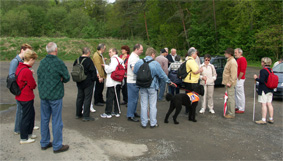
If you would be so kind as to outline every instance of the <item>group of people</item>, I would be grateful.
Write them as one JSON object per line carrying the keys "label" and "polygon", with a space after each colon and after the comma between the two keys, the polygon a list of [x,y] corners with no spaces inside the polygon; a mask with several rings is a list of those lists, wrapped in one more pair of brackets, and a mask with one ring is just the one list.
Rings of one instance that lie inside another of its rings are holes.
{"label": "group of people", "polygon": [[[167,83],[169,92],[174,95],[180,93],[179,88],[183,85],[187,91],[193,91],[197,88],[199,84],[203,85],[205,93],[202,99],[202,106],[199,113],[205,113],[206,105],[209,109],[209,113],[215,114],[213,99],[214,85],[217,75],[215,68],[210,62],[211,58],[209,54],[204,54],[204,62],[200,64],[197,48],[192,47],[188,50],[185,63],[188,74],[183,80],[178,77],[177,72],[183,62],[181,61],[181,57],[176,53],[176,49],[171,49],[171,53],[168,55],[168,48],[161,49],[158,57],[158,52],[153,48],[147,48],[144,59],[140,59],[140,55],[144,52],[142,44],[135,44],[132,53],[127,45],[121,47],[121,54],[119,57],[117,48],[110,48],[108,52],[110,59],[110,63],[106,64],[106,59],[104,54],[106,50],[106,44],[99,44],[95,53],[91,57],[91,50],[85,46],[82,50],[82,55],[74,61],[73,65],[82,64],[86,78],[80,82],[76,82],[78,90],[76,104],[76,118],[85,121],[92,121],[95,119],[90,116],[90,112],[96,112],[93,106],[103,106],[106,104],[104,113],[100,115],[103,118],[120,117],[121,110],[119,105],[127,105],[127,117],[128,121],[141,122],[141,127],[146,128],[148,124],[148,116],[150,120],[150,127],[154,128],[159,126],[156,118],[157,112],[156,101],[163,101]],[[17,111],[15,125],[15,133],[20,134],[22,144],[34,142],[36,137],[33,133],[34,122],[35,118],[34,103],[34,95],[33,90],[38,86],[40,100],[41,122],[41,149],[44,150],[53,146],[54,153],[62,152],[68,150],[70,146],[62,144],[62,130],[63,126],[62,117],[62,99],[64,95],[64,84],[70,80],[70,76],[67,68],[63,61],[57,57],[58,51],[56,43],[51,42],[46,45],[47,56],[41,60],[37,72],[38,80],[37,84],[33,76],[34,71],[31,68],[38,56],[29,44],[22,44],[20,54],[13,59],[10,64],[9,77],[16,77],[16,80],[21,90],[21,94],[15,97],[17,102]],[[243,56],[243,52],[240,48],[234,49],[228,48],[224,54],[227,59],[223,74],[223,79],[222,84],[224,84],[228,93],[227,108],[227,113],[224,117],[229,119],[235,118],[235,113],[244,113],[245,109],[245,99],[244,86],[247,61]],[[262,103],[262,120],[255,122],[259,124],[273,123],[272,90],[267,88],[265,84],[269,73],[265,70],[261,70],[259,79],[255,74],[254,79],[259,82],[259,102]],[[136,84],[138,71],[144,63],[148,63],[152,80],[149,87],[140,87]],[[111,75],[120,63],[124,67],[125,73],[123,81],[114,80]],[[270,70],[271,58],[262,58],[262,66]],[[53,142],[50,142],[50,136],[49,123],[52,116],[52,124]],[[141,111],[140,115],[136,112],[139,95],[140,94]],[[107,88],[106,97],[106,102],[103,98],[103,91],[105,84]],[[267,106],[269,109],[270,117],[266,121]],[[120,92],[122,88],[123,102],[120,104]],[[148,104],[150,109],[148,114]]]}

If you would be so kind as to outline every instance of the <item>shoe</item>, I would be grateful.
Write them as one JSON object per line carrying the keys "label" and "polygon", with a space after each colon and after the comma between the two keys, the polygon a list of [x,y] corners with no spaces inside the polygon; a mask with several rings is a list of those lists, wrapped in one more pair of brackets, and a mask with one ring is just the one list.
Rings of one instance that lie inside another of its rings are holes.
{"label": "shoe", "polygon": [[158,124],[153,125],[155,126],[150,126],[150,128],[160,127],[159,126]]}
{"label": "shoe", "polygon": [[95,104],[95,106],[104,106],[104,104],[102,103],[99,103]]}
{"label": "shoe", "polygon": [[159,99],[156,101],[161,102],[165,102],[165,99]]}
{"label": "shoe", "polygon": [[244,112],[245,111],[238,110],[234,112],[237,114],[243,114]]}
{"label": "shoe", "polygon": [[208,111],[212,114],[215,114],[215,111],[212,109],[211,109]]}
{"label": "shoe", "polygon": [[90,111],[91,112],[93,113],[96,112],[96,111],[93,106],[93,104],[91,104]]}
{"label": "shoe", "polygon": [[120,103],[120,105],[126,105],[127,103],[128,102],[124,102]]}
{"label": "shoe", "polygon": [[78,119],[82,118],[82,116],[76,116],[76,119]]}
{"label": "shoe", "polygon": [[39,127],[38,126],[34,126],[33,130],[34,129],[35,130],[39,130]]}
{"label": "shoe", "polygon": [[274,120],[272,120],[268,119],[267,121],[268,123],[273,124],[274,122]]}
{"label": "shoe", "polygon": [[142,128],[146,129],[147,126],[145,126],[141,125]]}
{"label": "shoe", "polygon": [[112,118],[112,115],[109,115],[105,113],[104,113],[100,115],[102,119],[103,118]]}
{"label": "shoe", "polygon": [[135,117],[140,118],[140,115],[136,113],[134,113],[134,115]]}
{"label": "shoe", "polygon": [[267,124],[266,121],[260,120],[259,121],[255,121],[256,124],[265,125]]}
{"label": "shoe", "polygon": [[139,119],[137,119],[134,117],[128,117],[128,121],[139,122]]}
{"label": "shoe", "polygon": [[235,111],[238,111],[240,109],[236,108],[235,107]]}
{"label": "shoe", "polygon": [[33,134],[32,134],[28,136],[30,137],[29,138],[33,139],[37,138],[37,136]]}
{"label": "shoe", "polygon": [[26,144],[35,142],[35,139],[32,139],[30,138],[26,140],[20,140],[20,144]]}
{"label": "shoe", "polygon": [[84,122],[89,121],[93,121],[96,120],[92,117],[85,117],[81,120]]}
{"label": "shoe", "polygon": [[21,133],[19,132],[14,132],[15,135],[19,135]]}
{"label": "shoe", "polygon": [[234,119],[236,117],[231,115],[228,114],[228,115],[223,116],[227,119]]}
{"label": "shoe", "polygon": [[116,117],[120,117],[120,114],[117,113],[117,114],[113,112],[111,115]]}
{"label": "shoe", "polygon": [[62,146],[59,150],[55,150],[52,152],[57,153],[58,153],[66,151],[70,148],[69,147],[68,145],[62,145]]}
{"label": "shoe", "polygon": [[202,109],[198,112],[202,114],[205,113],[205,109],[204,108],[200,108]]}
{"label": "shoe", "polygon": [[52,147],[52,143],[51,142],[45,147],[41,147],[41,150],[45,150],[51,147]]}

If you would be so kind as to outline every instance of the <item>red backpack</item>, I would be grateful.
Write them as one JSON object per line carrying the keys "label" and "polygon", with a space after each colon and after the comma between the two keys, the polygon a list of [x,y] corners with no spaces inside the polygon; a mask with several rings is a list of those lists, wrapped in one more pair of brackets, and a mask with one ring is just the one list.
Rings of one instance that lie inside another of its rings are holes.
{"label": "red backpack", "polygon": [[269,75],[268,76],[267,82],[265,84],[268,88],[273,89],[277,88],[279,80],[278,76],[273,73],[272,69],[271,68],[271,73],[267,68],[263,68],[267,71],[268,71]]}
{"label": "red backpack", "polygon": [[114,70],[111,74],[111,78],[116,81],[121,82],[122,82],[123,79],[126,71],[125,70],[124,66],[119,62],[118,58],[116,58],[118,62],[118,64],[115,70],[115,72]]}

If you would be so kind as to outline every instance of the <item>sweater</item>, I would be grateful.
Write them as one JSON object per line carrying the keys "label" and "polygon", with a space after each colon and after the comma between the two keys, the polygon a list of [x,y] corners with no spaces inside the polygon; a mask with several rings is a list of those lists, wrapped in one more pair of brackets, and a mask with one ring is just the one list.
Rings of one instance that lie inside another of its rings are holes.
{"label": "sweater", "polygon": [[[203,85],[214,85],[214,83],[217,77],[217,75],[214,65],[209,63],[207,66],[203,63],[201,66],[203,70],[203,71],[200,75],[200,80],[201,78],[200,84]],[[205,81],[201,79],[205,76],[207,77],[207,80]]]}
{"label": "sweater", "polygon": [[15,96],[15,99],[19,101],[29,101],[33,100],[35,96],[34,95],[33,91],[36,87],[37,85],[35,81],[31,70],[28,68],[32,67],[26,64],[22,64],[24,63],[20,62],[16,70],[15,75],[17,75],[17,77],[16,81],[20,89],[22,89],[21,92],[21,94],[17,96]]}
{"label": "sweater", "polygon": [[222,84],[226,86],[228,82],[231,86],[235,86],[237,82],[237,70],[238,66],[236,61],[232,55],[230,58],[228,58],[227,62],[224,68],[223,75],[223,77]]}
{"label": "sweater", "polygon": [[[267,82],[269,74],[266,70],[266,69],[261,69],[260,72],[259,78],[258,78],[255,80],[259,82],[258,91],[258,95],[262,95],[262,91],[264,91],[265,95],[266,94],[270,92],[273,93],[274,90],[267,87],[265,84]],[[270,68],[266,68],[270,71],[271,73],[271,69]]]}
{"label": "sweater", "polygon": [[245,75],[247,66],[247,62],[245,57],[242,57],[237,59],[238,68],[237,77],[239,76],[240,72],[244,73],[243,74],[243,76],[239,79],[245,79]]}
{"label": "sweater", "polygon": [[70,76],[68,70],[63,61],[58,58],[57,56],[52,55],[48,55],[43,59],[42,59],[39,66],[37,71],[38,79],[38,85],[39,97],[43,100],[55,100],[62,99],[64,95],[64,84],[62,83],[66,83],[70,80]]}

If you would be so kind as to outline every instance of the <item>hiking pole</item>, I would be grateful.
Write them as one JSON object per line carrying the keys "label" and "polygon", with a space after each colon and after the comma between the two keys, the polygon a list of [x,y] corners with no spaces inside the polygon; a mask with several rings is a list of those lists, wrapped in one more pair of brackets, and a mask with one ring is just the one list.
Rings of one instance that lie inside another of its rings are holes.
{"label": "hiking pole", "polygon": [[120,115],[121,113],[120,107],[117,95],[116,86],[115,84],[114,89],[114,90],[116,98],[118,108],[119,112]]}
{"label": "hiking pole", "polygon": [[253,121],[254,123],[255,115],[255,103],[256,89],[256,81],[255,79],[254,88],[254,96],[253,109]]}

